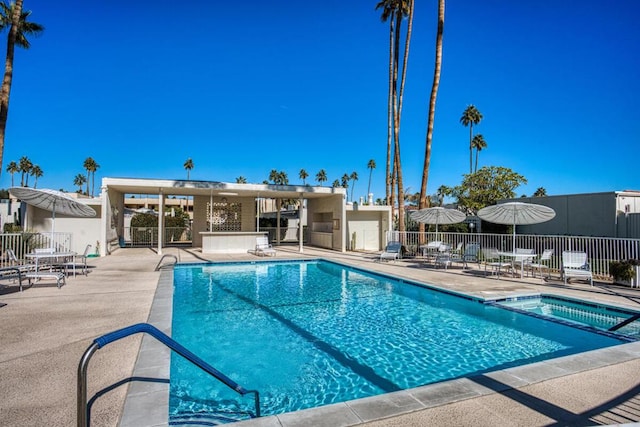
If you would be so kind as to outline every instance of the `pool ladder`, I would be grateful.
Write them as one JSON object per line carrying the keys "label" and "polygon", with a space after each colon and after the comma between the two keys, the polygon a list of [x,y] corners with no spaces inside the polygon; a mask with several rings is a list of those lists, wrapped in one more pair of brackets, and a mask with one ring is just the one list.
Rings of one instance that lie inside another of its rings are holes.
{"label": "pool ladder", "polygon": [[[88,427],[90,424],[90,408],[87,404],[87,370],[90,359],[97,350],[108,344],[137,333],[146,333],[152,336],[190,362],[217,379],[228,387],[243,396],[247,394],[253,394],[255,406],[255,417],[260,418],[260,404],[259,391],[255,390],[248,390],[238,384],[217,370],[180,344],[150,324],[144,323],[139,323],[107,334],[95,339],[85,352],[82,357],[78,367],[77,392],[77,427]],[[137,378],[130,378],[127,380],[134,380]],[[124,383],[120,381],[120,385]]]}
{"label": "pool ladder", "polygon": [[[178,263],[178,259],[176,255],[170,254],[166,254],[161,257],[161,258],[153,271],[157,271],[164,267],[169,265],[174,266]],[[162,265],[162,261],[166,258],[173,258],[174,260],[173,264]]]}

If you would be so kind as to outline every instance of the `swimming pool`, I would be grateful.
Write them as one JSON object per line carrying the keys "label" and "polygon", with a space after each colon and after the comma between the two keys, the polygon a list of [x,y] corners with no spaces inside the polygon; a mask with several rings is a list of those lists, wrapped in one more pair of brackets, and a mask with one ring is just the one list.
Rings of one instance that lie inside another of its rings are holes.
{"label": "swimming pool", "polygon": [[[390,278],[348,268],[326,261],[280,262],[238,263],[176,267],[175,272],[172,336],[242,386],[260,391],[263,415],[276,414],[369,396],[620,344],[621,340],[562,325]],[[212,413],[222,420],[246,419],[253,410],[252,399],[240,397],[173,354],[171,364],[170,417],[178,417],[184,414]]]}

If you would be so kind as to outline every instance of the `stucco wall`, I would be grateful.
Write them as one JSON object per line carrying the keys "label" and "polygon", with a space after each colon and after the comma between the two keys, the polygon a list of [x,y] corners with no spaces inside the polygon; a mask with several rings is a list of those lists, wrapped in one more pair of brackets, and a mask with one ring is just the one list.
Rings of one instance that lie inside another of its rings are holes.
{"label": "stucco wall", "polygon": [[329,229],[323,228],[326,232],[330,233],[332,242],[330,249],[341,251],[346,250],[346,243],[343,236],[346,234],[345,227],[347,227],[344,216],[344,197],[341,193],[334,196],[318,199],[307,199],[307,221],[310,239],[310,243],[313,244],[313,238],[312,234],[317,231],[320,224],[331,227]]}
{"label": "stucco wall", "polygon": [[[200,196],[195,196],[194,200],[192,240],[193,238],[193,247],[202,247],[202,238],[199,233],[207,230],[207,204],[211,201],[210,197]],[[241,203],[241,231],[256,231],[256,204],[255,199],[229,196],[225,196],[227,203]],[[214,204],[221,201],[221,197],[213,197]]]}

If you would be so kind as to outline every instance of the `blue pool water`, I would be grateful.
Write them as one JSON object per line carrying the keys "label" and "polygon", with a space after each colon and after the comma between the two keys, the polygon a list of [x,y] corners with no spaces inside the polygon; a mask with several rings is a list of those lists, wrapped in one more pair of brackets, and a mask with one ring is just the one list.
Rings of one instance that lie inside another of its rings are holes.
{"label": "blue pool water", "polygon": [[[410,388],[436,382],[621,344],[620,340],[563,325],[408,283],[323,261],[239,263],[175,267],[172,337],[245,388],[260,390],[262,415],[282,413]],[[240,396],[174,354],[171,361],[170,417],[204,413],[214,414],[221,419],[247,419],[253,412],[253,398]]]}

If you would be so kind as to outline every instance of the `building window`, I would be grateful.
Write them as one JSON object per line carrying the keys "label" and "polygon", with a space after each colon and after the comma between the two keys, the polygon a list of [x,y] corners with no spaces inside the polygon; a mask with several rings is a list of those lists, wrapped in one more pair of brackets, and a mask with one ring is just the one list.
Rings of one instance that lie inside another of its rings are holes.
{"label": "building window", "polygon": [[208,231],[242,231],[241,209],[242,203],[212,202],[207,202],[207,215]]}

